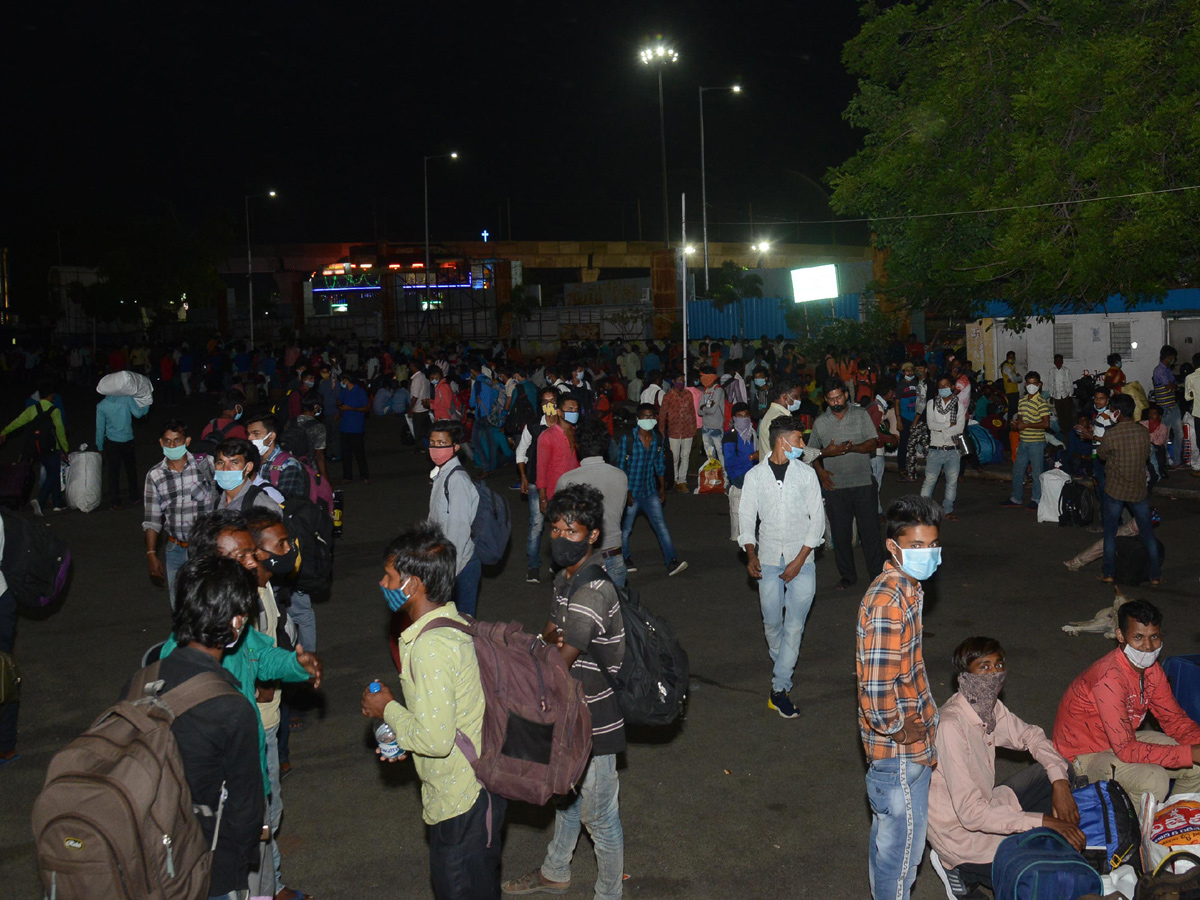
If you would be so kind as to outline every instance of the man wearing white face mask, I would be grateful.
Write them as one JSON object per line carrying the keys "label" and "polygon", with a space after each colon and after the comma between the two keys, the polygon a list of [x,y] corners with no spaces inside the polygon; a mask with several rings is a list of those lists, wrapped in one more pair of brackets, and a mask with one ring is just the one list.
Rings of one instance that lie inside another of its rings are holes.
{"label": "man wearing white face mask", "polygon": [[[1116,779],[1139,806],[1144,793],[1152,793],[1160,803],[1167,798],[1171,778],[1176,793],[1200,791],[1200,726],[1183,711],[1175,699],[1162,667],[1157,662],[1162,647],[1161,612],[1147,601],[1128,601],[1119,608],[1116,638],[1120,647],[1103,656],[1070,684],[1058,708],[1053,735],[1055,749],[1074,764],[1076,772],[1092,781]],[[1151,712],[1162,731],[1138,730]]]}
{"label": "man wearing white face mask", "polygon": [[1024,476],[1027,466],[1032,476],[1032,500],[1023,507],[1035,511],[1041,496],[1041,476],[1045,463],[1046,432],[1049,428],[1051,405],[1041,392],[1041,381],[1038,372],[1031,371],[1025,377],[1025,394],[1017,404],[1017,412],[1010,425],[1011,430],[1018,432],[1019,438],[1012,469],[1012,490],[1010,498],[1000,505],[1007,508],[1021,508]]}
{"label": "man wearing white face mask", "polygon": [[268,412],[250,415],[246,423],[248,437],[260,455],[260,470],[285,499],[308,497],[308,476],[299,461],[279,447],[277,419]]}

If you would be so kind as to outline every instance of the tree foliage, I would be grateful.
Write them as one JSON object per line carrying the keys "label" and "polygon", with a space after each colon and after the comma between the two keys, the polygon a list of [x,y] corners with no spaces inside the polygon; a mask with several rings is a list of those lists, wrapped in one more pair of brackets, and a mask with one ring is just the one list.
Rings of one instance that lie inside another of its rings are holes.
{"label": "tree foliage", "polygon": [[715,308],[720,310],[747,297],[762,298],[762,278],[756,274],[751,273],[744,267],[732,260],[726,260],[721,265],[716,277],[716,282],[711,299]]}
{"label": "tree foliage", "polygon": [[[844,116],[866,132],[862,151],[829,174],[838,213],[871,216],[876,245],[887,250],[888,298],[941,315],[970,318],[989,300],[1006,300],[1016,318],[1049,315],[1056,305],[1085,310],[1119,292],[1132,304],[1197,276],[1200,190],[1083,203],[1095,198],[1200,185],[1200,3],[1165,0],[930,0],[885,4],[863,2],[864,26],[844,48],[843,61],[859,79],[859,88]],[[886,218],[1037,204],[1049,206],[926,218]]]}

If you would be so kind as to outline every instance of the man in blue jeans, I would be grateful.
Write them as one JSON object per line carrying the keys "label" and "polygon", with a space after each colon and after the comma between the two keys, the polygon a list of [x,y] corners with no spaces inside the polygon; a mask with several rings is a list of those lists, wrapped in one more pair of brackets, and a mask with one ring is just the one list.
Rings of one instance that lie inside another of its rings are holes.
{"label": "man in blue jeans", "polygon": [[1001,503],[1002,508],[1022,508],[1022,503],[1024,477],[1027,466],[1032,476],[1032,499],[1023,508],[1036,511],[1041,495],[1040,477],[1045,463],[1046,433],[1050,426],[1050,404],[1041,391],[1041,383],[1039,373],[1032,371],[1025,376],[1024,392],[1017,404],[1017,411],[1010,425],[1010,430],[1018,432],[1018,442],[1013,461],[1012,478],[1012,492],[1009,499]]}
{"label": "man in blue jeans", "polygon": [[804,445],[801,421],[791,416],[781,416],[770,422],[769,435],[773,453],[745,474],[738,513],[741,531],[739,542],[746,549],[749,575],[757,581],[768,648],[774,667],[768,708],[789,720],[800,715],[789,696],[806,620],[816,592],[814,550],[823,542],[825,515],[820,484],[812,468],[801,461]]}
{"label": "man in blue jeans", "polygon": [[630,557],[629,538],[639,511],[645,513],[659,541],[669,577],[687,569],[687,563],[676,558],[674,545],[664,519],[662,503],[665,499],[665,487],[664,438],[658,430],[658,418],[653,404],[639,404],[636,432],[621,436],[618,446],[618,465],[626,474],[628,481],[628,498],[622,528],[622,550],[628,574],[638,570]]}
{"label": "man in blue jeans", "polygon": [[528,498],[529,518],[526,549],[527,557],[527,583],[540,583],[540,549],[544,523],[537,482],[537,456],[538,438],[547,427],[558,423],[558,391],[553,387],[545,387],[539,394],[540,419],[536,422],[525,425],[518,440],[515,453],[516,464],[520,477],[520,492]]}

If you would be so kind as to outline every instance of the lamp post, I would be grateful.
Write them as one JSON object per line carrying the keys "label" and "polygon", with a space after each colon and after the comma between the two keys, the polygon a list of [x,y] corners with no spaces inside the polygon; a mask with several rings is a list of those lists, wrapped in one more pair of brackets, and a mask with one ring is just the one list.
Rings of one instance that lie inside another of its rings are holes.
{"label": "lamp post", "polygon": [[706,296],[709,291],[709,257],[707,227],[707,213],[705,159],[704,98],[705,91],[730,91],[734,93],[741,93],[741,86],[736,84],[728,87],[699,87],[701,176],[702,182],[702,219],[704,279]]}
{"label": "lamp post", "polygon": [[669,206],[667,180],[667,164],[665,134],[665,121],[662,74],[664,66],[678,62],[679,53],[659,39],[657,43],[642,50],[640,56],[643,65],[655,65],[657,69],[659,102],[660,136],[664,225],[664,246],[670,248],[669,223]]}
{"label": "lamp post", "polygon": [[430,254],[428,174],[428,160],[445,158],[458,159],[457,151],[446,154],[424,155],[423,171],[424,175],[424,214],[425,236],[425,311],[429,311],[430,293],[429,283],[431,263]]}
{"label": "lamp post", "polygon": [[271,190],[263,194],[245,195],[244,199],[246,228],[247,250],[247,264],[249,307],[250,331],[250,347],[252,352],[254,345],[254,317],[252,271],[251,233],[250,228],[249,200],[264,197],[276,197],[276,190]]}

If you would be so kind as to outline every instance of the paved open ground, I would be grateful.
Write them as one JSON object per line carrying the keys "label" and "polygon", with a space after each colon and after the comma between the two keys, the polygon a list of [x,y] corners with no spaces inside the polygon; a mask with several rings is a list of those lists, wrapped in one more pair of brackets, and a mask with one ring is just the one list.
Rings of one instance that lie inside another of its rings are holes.
{"label": "paved open ground", "polygon": [[[818,592],[802,647],[793,696],[803,715],[787,722],[766,708],[770,672],[755,590],[735,557],[724,498],[670,495],[666,516],[688,571],[668,580],[649,525],[640,520],[634,534],[634,554],[642,568],[631,580],[648,604],[675,623],[692,660],[693,682],[689,713],[679,727],[635,735],[620,769],[629,897],[732,898],[867,897],[866,846],[869,818],[863,783],[864,763],[855,720],[854,623],[861,592],[840,593],[831,553],[817,561]],[[385,640],[386,609],[377,586],[382,548],[400,526],[424,516],[428,499],[428,460],[399,445],[398,422],[371,420],[367,441],[375,483],[346,487],[346,531],[338,546],[334,597],[319,608],[319,652],[325,663],[324,707],[292,741],[293,774],[284,782],[285,816],[281,842],[286,881],[322,900],[375,897],[428,898],[427,845],[412,765],[380,766],[358,704],[361,690],[372,677],[395,678]],[[53,526],[72,546],[76,565],[68,598],[50,618],[20,621],[16,650],[26,675],[18,763],[0,768],[0,898],[40,898],[28,816],[50,758],[112,702],[147,646],[165,637],[170,627],[166,595],[146,577],[138,509],[55,516]],[[925,651],[937,700],[951,694],[949,653],[968,634],[990,634],[1004,642],[1011,666],[1004,699],[1020,716],[1049,729],[1062,691],[1074,675],[1111,646],[1101,636],[1066,636],[1059,627],[1112,603],[1112,589],[1096,583],[1096,567],[1072,575],[1060,563],[1098,536],[1035,522],[1035,513],[998,509],[1007,487],[990,481],[964,480],[957,509],[963,520],[943,529],[944,564],[927,589]],[[1159,499],[1168,554],[1163,588],[1129,589],[1129,595],[1151,598],[1165,610],[1166,654],[1200,652],[1195,501]],[[505,567],[484,577],[480,606],[483,618],[517,619],[535,629],[548,616],[549,586],[524,583],[525,507],[513,501],[514,547]],[[515,876],[540,863],[551,831],[552,811],[511,804],[504,836],[504,875]],[[596,868],[587,838],[581,839],[570,897],[589,898]],[[139,431],[141,466],[156,459],[155,410]],[[944,893],[926,864],[918,877],[915,897],[936,899]],[[90,413],[71,408],[76,442],[86,435]],[[885,499],[902,493],[891,471],[885,478]],[[198,424],[210,412],[198,406],[186,417]],[[491,481],[501,487],[514,480],[503,472]],[[1002,778],[1015,764],[1001,761]]]}

